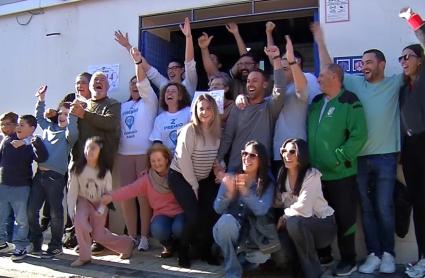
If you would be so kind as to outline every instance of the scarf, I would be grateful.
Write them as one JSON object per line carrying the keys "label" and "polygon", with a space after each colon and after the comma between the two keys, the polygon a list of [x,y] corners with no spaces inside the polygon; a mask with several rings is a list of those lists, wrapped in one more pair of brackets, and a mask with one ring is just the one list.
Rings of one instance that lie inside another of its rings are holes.
{"label": "scarf", "polygon": [[159,176],[157,172],[152,169],[150,169],[149,172],[149,176],[150,182],[151,182],[154,189],[160,193],[164,194],[167,193],[171,192],[170,188],[169,188],[167,175],[164,177]]}

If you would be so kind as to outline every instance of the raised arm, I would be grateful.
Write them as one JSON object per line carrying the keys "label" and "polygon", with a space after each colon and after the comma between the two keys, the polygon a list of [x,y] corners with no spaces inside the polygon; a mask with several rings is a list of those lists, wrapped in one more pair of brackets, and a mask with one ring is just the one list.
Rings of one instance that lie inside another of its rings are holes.
{"label": "raised arm", "polygon": [[288,35],[285,36],[286,42],[286,57],[288,62],[291,69],[295,90],[296,96],[300,99],[307,101],[308,99],[307,80],[304,74],[301,69],[301,68],[294,55],[294,51],[292,41]]}
{"label": "raised arm", "polygon": [[[273,22],[269,21],[266,24],[266,30],[267,46],[268,47],[275,45],[273,37],[273,31],[275,28],[275,24]],[[273,60],[271,60],[269,59],[271,65],[273,65]]]}
{"label": "raised arm", "polygon": [[415,32],[416,35],[421,44],[425,47],[425,23],[421,17],[420,16],[420,15],[412,11],[411,7],[406,7],[401,9],[399,16],[407,20],[408,23]]}
{"label": "raised arm", "polygon": [[186,38],[185,59],[184,63],[185,71],[185,78],[182,83],[187,89],[192,99],[193,98],[198,82],[198,78],[196,70],[196,64],[194,58],[194,51],[193,40],[191,31],[190,22],[187,16],[183,25],[180,25],[180,29]]}
{"label": "raised arm", "polygon": [[145,79],[146,78],[146,74],[143,68],[142,63],[143,65],[143,60],[142,56],[140,52],[137,48],[133,47],[131,47],[129,52],[130,52],[132,59],[135,65],[135,70],[137,81],[141,81]]}
{"label": "raised arm", "polygon": [[45,108],[45,97],[47,89],[47,85],[44,85],[40,86],[35,95],[37,96],[38,100],[36,104],[35,115],[38,123],[42,129],[44,129],[48,128],[49,124],[49,123],[44,116]]}
{"label": "raised arm", "polygon": [[311,30],[313,34],[314,38],[315,41],[318,47],[320,63],[320,68],[322,69],[327,65],[332,63],[332,60],[327,49],[324,39],[323,31],[322,30],[319,23],[316,22],[311,24]]}
{"label": "raised arm", "polygon": [[193,60],[194,58],[194,53],[193,40],[191,30],[190,22],[188,17],[186,17],[184,23],[185,24],[180,24],[180,28],[182,32],[185,36],[186,40],[185,51],[185,62],[189,62]]}
{"label": "raised arm", "polygon": [[244,41],[239,32],[238,26],[236,23],[230,22],[232,23],[226,24],[226,28],[234,37],[236,41],[240,57],[241,56],[247,53],[246,45]]}
{"label": "raised arm", "polygon": [[[132,46],[129,41],[128,33],[123,34],[120,30],[116,30],[118,31],[115,31],[115,41],[123,47],[131,54],[130,52],[132,48]],[[140,61],[142,61],[141,66],[145,73],[147,73],[151,68],[151,66],[146,59],[142,56],[141,55],[141,60],[137,60]]]}
{"label": "raised arm", "polygon": [[265,54],[273,61],[274,75],[274,83],[273,92],[269,103],[270,107],[270,112],[272,113],[272,117],[276,120],[280,113],[283,106],[284,100],[284,93],[286,85],[285,82],[282,63],[281,62],[280,52],[278,46],[272,46],[266,47],[264,49]]}
{"label": "raised arm", "polygon": [[204,32],[203,32],[201,36],[198,39],[198,44],[201,50],[202,58],[203,65],[208,77],[209,78],[214,75],[218,73],[219,69],[218,71],[217,65],[214,64],[212,60],[210,55],[209,48],[208,48],[214,36],[208,36],[208,34]]}

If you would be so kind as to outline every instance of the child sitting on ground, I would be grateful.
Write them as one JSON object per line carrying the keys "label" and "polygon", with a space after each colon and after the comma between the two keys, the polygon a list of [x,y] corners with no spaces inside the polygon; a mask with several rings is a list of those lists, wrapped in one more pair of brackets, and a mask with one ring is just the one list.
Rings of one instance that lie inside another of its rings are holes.
{"label": "child sitting on ground", "polygon": [[93,240],[111,250],[120,254],[120,259],[127,259],[131,257],[134,241],[128,236],[124,235],[120,236],[112,233],[104,226],[107,218],[107,208],[101,204],[101,198],[103,194],[112,191],[112,176],[110,171],[112,161],[108,161],[105,157],[107,151],[104,147],[104,142],[102,138],[97,136],[87,139],[84,149],[84,156],[71,168],[69,189],[67,198],[68,208],[68,214],[73,221],[75,226],[77,240],[79,245],[79,258],[70,265],[77,267],[91,262],[91,245]]}

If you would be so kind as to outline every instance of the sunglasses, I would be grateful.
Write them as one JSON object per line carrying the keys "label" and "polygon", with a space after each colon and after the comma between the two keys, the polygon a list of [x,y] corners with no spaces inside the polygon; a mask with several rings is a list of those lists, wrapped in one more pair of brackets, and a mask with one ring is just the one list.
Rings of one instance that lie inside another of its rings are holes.
{"label": "sunglasses", "polygon": [[284,154],[288,152],[288,153],[292,155],[296,154],[296,150],[294,149],[286,150],[288,149],[281,149],[281,155],[283,156]]}
{"label": "sunglasses", "polygon": [[241,152],[241,156],[243,157],[247,157],[251,159],[257,158],[258,156],[259,155],[255,153],[251,153],[243,150]]}
{"label": "sunglasses", "polygon": [[408,61],[410,58],[411,57],[418,57],[417,55],[413,54],[407,54],[400,56],[398,59],[398,61],[401,63],[404,59],[404,61]]}

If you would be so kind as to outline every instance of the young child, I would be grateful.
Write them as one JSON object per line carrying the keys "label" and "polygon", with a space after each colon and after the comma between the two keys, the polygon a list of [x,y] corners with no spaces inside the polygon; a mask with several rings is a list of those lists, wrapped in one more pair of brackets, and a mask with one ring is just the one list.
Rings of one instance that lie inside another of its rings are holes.
{"label": "young child", "polygon": [[125,235],[119,236],[110,232],[105,226],[107,215],[107,208],[101,204],[101,198],[103,194],[112,191],[112,176],[110,171],[112,162],[105,159],[106,153],[109,150],[104,149],[104,142],[102,138],[96,136],[87,139],[84,149],[84,156],[72,167],[70,175],[70,184],[67,199],[69,216],[73,220],[75,227],[77,240],[79,245],[79,258],[70,265],[77,267],[91,262],[91,248],[92,240],[119,254],[121,259],[127,259],[131,256],[134,243],[130,237]]}
{"label": "young child", "polygon": [[6,222],[12,208],[17,225],[15,227],[15,234],[13,240],[15,246],[15,250],[11,258],[14,261],[23,259],[27,254],[26,248],[28,244],[28,230],[27,205],[33,173],[32,170],[32,162],[34,160],[40,163],[46,161],[48,157],[48,153],[41,139],[32,135],[37,126],[37,121],[35,117],[31,115],[24,115],[19,118],[19,122],[15,133],[10,136],[6,136],[0,147],[0,253],[7,253],[13,249],[6,241]]}
{"label": "young child", "polygon": [[[62,253],[62,241],[64,222],[64,214],[62,202],[64,189],[66,182],[65,177],[68,167],[68,157],[71,149],[78,137],[77,117],[69,114],[70,107],[70,103],[62,103],[59,108],[57,123],[49,121],[45,118],[45,98],[47,86],[42,86],[37,90],[38,101],[36,105],[36,118],[43,131],[42,139],[50,155],[47,161],[39,164],[31,189],[28,205],[28,217],[30,232],[30,240],[33,246],[32,254],[40,255],[44,258],[51,258]],[[41,248],[43,241],[43,236],[39,221],[40,215],[40,210],[45,200],[49,205],[51,220],[51,239],[47,251],[42,252]]]}
{"label": "young child", "polygon": [[[16,113],[12,112],[7,112],[0,115],[0,128],[1,132],[0,137],[0,142],[7,136],[12,136],[15,132],[18,120],[18,116]],[[14,219],[13,211],[10,211],[9,218],[8,216],[7,223],[7,242],[13,242]]]}

